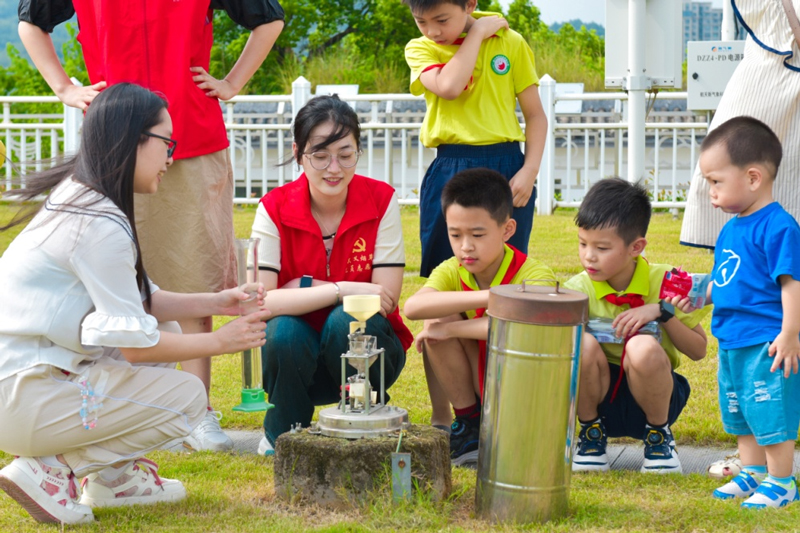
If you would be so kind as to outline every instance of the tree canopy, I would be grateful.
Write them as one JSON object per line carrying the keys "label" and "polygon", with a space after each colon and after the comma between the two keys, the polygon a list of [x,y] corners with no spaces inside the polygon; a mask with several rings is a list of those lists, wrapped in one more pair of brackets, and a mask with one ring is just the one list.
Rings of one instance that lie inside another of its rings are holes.
{"label": "tree canopy", "polygon": [[[404,47],[408,41],[420,35],[410,9],[400,0],[280,0],[286,14],[286,25],[273,50],[243,92],[249,94],[279,94],[289,92],[291,82],[302,74],[313,83],[359,83],[361,92],[408,92],[409,73],[404,58]],[[519,32],[531,45],[536,56],[539,74],[549,73],[559,81],[583,81],[590,78],[602,84],[604,57],[603,39],[594,32],[566,24],[555,34],[540,20],[540,12],[530,0],[513,0],[505,12],[496,0],[479,0],[478,9],[503,13],[509,21],[511,28]],[[230,20],[222,11],[214,15],[215,44],[212,50],[210,72],[217,77],[224,77],[241,53],[249,34]],[[50,90],[31,64],[12,46],[8,44],[9,67],[0,67],[0,94],[50,94]],[[79,45],[74,39],[75,27],[71,24],[72,39],[64,45],[63,56],[67,74],[87,82]]]}

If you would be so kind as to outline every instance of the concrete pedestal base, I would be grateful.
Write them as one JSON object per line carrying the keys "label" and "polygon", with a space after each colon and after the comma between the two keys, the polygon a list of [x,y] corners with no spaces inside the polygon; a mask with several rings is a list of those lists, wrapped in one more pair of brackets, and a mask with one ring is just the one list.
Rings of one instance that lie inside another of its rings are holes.
{"label": "concrete pedestal base", "polygon": [[[391,496],[391,453],[397,451],[398,436],[391,436],[351,440],[314,435],[305,430],[297,433],[287,433],[277,438],[274,464],[275,472],[275,489],[277,496],[293,503],[299,499],[330,507],[340,507],[349,500],[363,498],[372,490],[382,490]],[[412,425],[404,434],[400,451],[411,453],[412,482],[422,490],[430,491],[434,500],[438,501],[448,496],[452,488],[448,437],[445,432],[428,426]]]}

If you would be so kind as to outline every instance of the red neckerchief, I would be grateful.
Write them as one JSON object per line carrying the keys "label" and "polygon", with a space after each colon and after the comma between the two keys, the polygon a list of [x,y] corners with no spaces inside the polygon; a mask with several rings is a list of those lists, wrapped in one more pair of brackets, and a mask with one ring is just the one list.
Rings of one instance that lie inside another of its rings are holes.
{"label": "red neckerchief", "polygon": [[[499,285],[504,285],[509,284],[514,277],[519,271],[527,259],[527,255],[510,245],[506,244],[513,252],[513,257]],[[479,377],[479,388],[482,401],[483,395],[486,366],[486,341],[478,340],[479,354],[478,369]],[[476,314],[475,319],[485,316],[486,308],[475,309]],[[462,290],[467,291],[473,291],[474,289],[460,279]]]}
{"label": "red neckerchief", "polygon": [[[645,303],[642,296],[637,294],[625,294],[621,295],[609,294],[604,297],[605,300],[614,305],[619,306],[627,304],[632,308],[636,308],[645,305]],[[609,403],[613,402],[616,396],[624,374],[624,367],[623,365],[626,352],[626,344],[635,334],[626,337],[623,344],[623,349],[620,360],[620,372],[612,393]]]}

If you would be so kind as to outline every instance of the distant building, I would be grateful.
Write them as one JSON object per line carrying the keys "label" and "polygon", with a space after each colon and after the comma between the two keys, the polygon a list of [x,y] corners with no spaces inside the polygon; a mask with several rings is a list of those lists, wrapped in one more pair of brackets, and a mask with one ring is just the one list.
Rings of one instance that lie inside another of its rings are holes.
{"label": "distant building", "polygon": [[705,1],[701,2],[688,0],[683,0],[683,56],[686,60],[686,54],[687,42],[691,41],[720,40],[723,14],[722,9],[714,7],[711,2]]}
{"label": "distant building", "polygon": [[[683,0],[683,56],[686,60],[686,52],[687,42],[692,41],[720,40],[723,15],[722,8],[714,7],[710,1],[701,1]],[[738,39],[744,39],[744,29],[737,24],[738,35]]]}

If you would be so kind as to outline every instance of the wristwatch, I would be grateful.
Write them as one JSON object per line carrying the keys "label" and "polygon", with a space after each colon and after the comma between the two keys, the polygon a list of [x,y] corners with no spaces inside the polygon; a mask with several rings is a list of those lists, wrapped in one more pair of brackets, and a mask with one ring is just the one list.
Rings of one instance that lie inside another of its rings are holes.
{"label": "wristwatch", "polygon": [[661,300],[659,304],[660,316],[655,320],[660,323],[665,323],[671,319],[675,316],[675,307],[670,303]]}
{"label": "wristwatch", "polygon": [[312,286],[313,281],[313,277],[309,275],[303,275],[301,279],[299,285],[300,288],[307,288]]}

